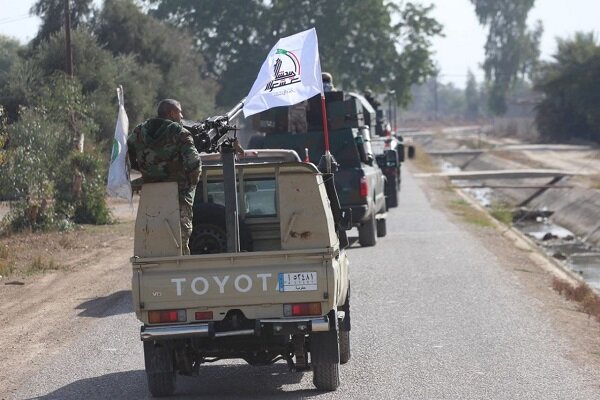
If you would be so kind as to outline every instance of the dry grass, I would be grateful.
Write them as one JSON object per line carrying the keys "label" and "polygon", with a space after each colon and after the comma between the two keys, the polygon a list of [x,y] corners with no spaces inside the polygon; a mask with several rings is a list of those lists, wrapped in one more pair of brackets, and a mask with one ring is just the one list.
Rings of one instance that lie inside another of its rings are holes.
{"label": "dry grass", "polygon": [[419,171],[428,173],[439,172],[439,168],[436,164],[432,158],[423,148],[423,147],[416,143],[411,143],[415,148],[415,158],[411,159],[411,162]]}
{"label": "dry grass", "polygon": [[0,245],[0,277],[9,276],[13,273],[14,269],[14,263],[12,259],[11,260],[11,255],[8,246]]}
{"label": "dry grass", "polygon": [[15,277],[31,277],[58,270],[65,270],[73,268],[80,268],[86,264],[81,261],[94,257],[93,254],[110,246],[122,247],[131,245],[131,238],[133,234],[133,221],[111,225],[98,226],[86,225],[78,226],[75,230],[66,232],[46,232],[30,233],[24,232],[0,238],[0,275]]}
{"label": "dry grass", "polygon": [[495,219],[504,224],[508,226],[512,225],[513,214],[512,207],[505,203],[493,203],[490,209],[490,213]]}
{"label": "dry grass", "polygon": [[27,275],[31,275],[40,273],[44,273],[50,271],[54,271],[64,268],[59,264],[58,264],[52,259],[46,261],[41,256],[37,256],[28,267],[25,271]]}
{"label": "dry grass", "polygon": [[579,303],[581,311],[593,317],[598,321],[600,321],[600,297],[585,283],[581,283],[577,286],[574,286],[570,283],[564,280],[554,277],[552,284],[554,290],[565,296],[568,300]]}
{"label": "dry grass", "polygon": [[598,174],[593,174],[586,176],[586,177],[589,183],[589,186],[593,189],[600,189],[600,175]]}
{"label": "dry grass", "polygon": [[483,227],[494,227],[488,216],[483,212],[477,209],[472,207],[468,202],[462,199],[456,199],[449,202],[448,208],[456,215],[462,218],[466,222],[475,225]]}

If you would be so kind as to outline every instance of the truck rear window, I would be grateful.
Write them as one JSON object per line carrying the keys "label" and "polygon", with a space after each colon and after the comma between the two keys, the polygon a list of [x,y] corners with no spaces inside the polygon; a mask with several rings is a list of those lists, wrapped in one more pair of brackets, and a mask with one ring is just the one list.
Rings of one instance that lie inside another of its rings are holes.
{"label": "truck rear window", "polygon": [[[244,198],[239,197],[238,199],[240,210],[245,210],[245,217],[256,217],[277,216],[276,199],[276,185],[274,179],[254,179],[244,181]],[[223,205],[225,205],[223,182],[209,182],[207,186],[208,202]]]}

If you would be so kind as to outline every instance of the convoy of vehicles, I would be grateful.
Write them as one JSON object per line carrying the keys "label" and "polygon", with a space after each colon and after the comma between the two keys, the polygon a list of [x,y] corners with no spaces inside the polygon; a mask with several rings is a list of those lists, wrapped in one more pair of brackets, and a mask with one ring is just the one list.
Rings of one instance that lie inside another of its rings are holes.
{"label": "convoy of vehicles", "polygon": [[[173,182],[142,184],[135,228],[132,285],[133,303],[137,318],[142,322],[141,332],[149,390],[153,396],[168,396],[175,392],[177,375],[198,375],[203,364],[223,359],[239,358],[255,366],[268,365],[284,359],[293,371],[312,370],[315,388],[328,391],[336,390],[340,382],[340,365],[349,361],[351,320],[349,264],[346,252],[349,242],[346,231],[357,225],[361,246],[375,245],[376,236],[384,236],[386,206],[383,169],[397,165],[386,158],[380,169],[370,146],[370,126],[357,122],[362,100],[351,94],[330,104],[330,109],[350,110],[355,113],[340,117],[339,121],[354,121],[355,126],[338,126],[332,133],[332,151],[338,165],[331,174],[316,165],[323,151],[322,134],[317,131],[300,134],[271,134],[262,138],[262,149],[246,150],[234,157],[230,141],[199,135],[197,145],[219,153],[202,155],[202,175],[196,191],[193,228],[189,243],[191,255],[182,255],[177,184]],[[197,131],[214,128],[220,137],[232,128],[227,125],[232,116],[208,120]],[[386,157],[398,148],[384,151]],[[306,156],[302,162],[298,154]]]}
{"label": "convoy of vehicles", "polygon": [[[331,152],[337,162],[337,168],[335,172],[335,183],[342,208],[352,213],[352,225],[358,229],[360,246],[375,246],[378,237],[386,236],[386,212],[388,207],[398,206],[398,193],[400,185],[400,163],[403,158],[399,156],[399,151],[404,151],[394,142],[394,147],[389,149],[396,154],[396,162],[389,155],[384,164],[378,165],[380,157],[372,151],[373,135],[380,120],[376,119],[376,111],[363,96],[350,92],[337,91],[326,93],[327,115],[329,125]],[[291,132],[291,119],[288,107],[279,107],[263,112],[255,117],[254,125],[264,136],[258,135],[251,139],[249,146],[268,149],[291,149],[317,165],[324,151],[322,117],[319,97],[314,97],[307,102],[306,113],[306,132]]]}

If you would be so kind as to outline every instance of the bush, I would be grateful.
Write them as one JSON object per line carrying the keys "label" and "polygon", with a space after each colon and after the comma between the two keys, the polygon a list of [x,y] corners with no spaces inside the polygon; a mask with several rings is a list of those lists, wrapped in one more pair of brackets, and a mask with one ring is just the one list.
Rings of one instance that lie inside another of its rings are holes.
{"label": "bush", "polygon": [[73,153],[66,163],[57,183],[56,200],[56,208],[58,213],[77,223],[100,224],[108,224],[113,222],[110,211],[107,205],[105,195],[105,186],[107,178],[106,161],[91,153]]}

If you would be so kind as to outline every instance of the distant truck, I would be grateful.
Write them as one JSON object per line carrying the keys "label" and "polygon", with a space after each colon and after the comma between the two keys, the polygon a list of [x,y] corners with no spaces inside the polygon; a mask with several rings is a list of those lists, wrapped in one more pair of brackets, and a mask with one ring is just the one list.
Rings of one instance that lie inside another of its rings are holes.
{"label": "distant truck", "polygon": [[340,208],[330,174],[323,174],[313,164],[302,162],[294,151],[245,151],[236,164],[240,252],[228,251],[225,205],[225,178],[219,155],[203,155],[203,168],[194,206],[194,227],[190,241],[191,255],[182,256],[182,249],[176,183],[150,183],[142,186],[135,228],[132,287],[133,303],[137,318],[143,323],[141,331],[149,390],[155,396],[166,396],[175,393],[177,375],[198,375],[203,364],[223,359],[239,358],[255,366],[268,365],[283,359],[295,371],[312,369],[315,388],[328,391],[336,390],[339,384],[339,366],[350,360],[350,287],[348,261],[344,248],[349,244],[345,232],[349,223]]}
{"label": "distant truck", "polygon": [[[334,174],[336,190],[339,196],[341,207],[352,214],[352,225],[358,228],[360,246],[375,246],[378,237],[386,236],[386,216],[385,179],[382,171],[375,161],[375,156],[371,149],[371,133],[375,129],[368,121],[375,121],[375,112],[362,96],[349,92],[336,91],[325,93],[330,137],[330,149],[338,165]],[[248,147],[253,148],[276,149],[291,149],[314,164],[318,164],[324,151],[324,138],[320,100],[319,95],[309,100],[306,105],[306,132],[291,132],[290,127],[291,117],[289,107],[277,107],[254,116],[253,123],[255,130],[262,133],[251,138]]]}
{"label": "distant truck", "polygon": [[376,160],[385,177],[385,190],[386,204],[388,208],[393,208],[399,206],[399,193],[401,189],[401,166],[405,159],[405,151],[403,141],[401,137],[388,136],[386,137],[377,137],[373,139],[372,144],[373,149],[376,156]]}

